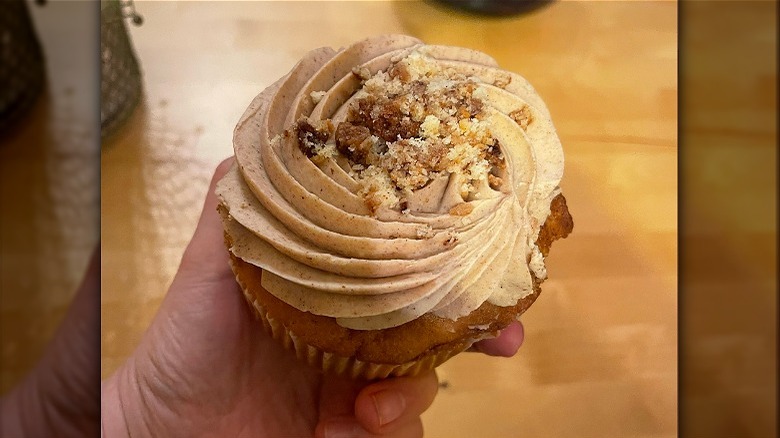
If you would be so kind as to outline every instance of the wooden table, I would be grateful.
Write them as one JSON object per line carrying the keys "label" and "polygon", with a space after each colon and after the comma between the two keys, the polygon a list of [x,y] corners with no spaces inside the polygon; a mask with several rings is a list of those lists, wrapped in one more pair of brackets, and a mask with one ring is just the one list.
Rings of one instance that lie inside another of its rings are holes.
{"label": "wooden table", "polygon": [[680,307],[685,311],[679,325],[684,341],[680,362],[680,389],[684,395],[680,409],[686,414],[681,432],[682,436],[739,437],[760,437],[777,436],[778,297],[777,280],[777,2],[686,2],[681,4],[681,14],[687,17],[680,40],[685,47],[680,68],[685,73],[679,100],[686,110],[680,126],[685,135],[680,158],[685,179],[680,191],[682,211],[680,224],[682,228],[680,260],[685,275],[681,278]]}
{"label": "wooden table", "polygon": [[107,376],[132,352],[159,305],[195,226],[211,173],[218,162],[232,153],[231,132],[251,98],[287,71],[307,50],[325,45],[340,47],[374,33],[407,33],[430,43],[466,46],[489,53],[505,68],[528,77],[548,104],[565,149],[566,169],[562,186],[576,223],[573,235],[554,246],[549,261],[550,276],[537,303],[525,314],[526,342],[516,358],[501,359],[463,353],[439,369],[440,379],[446,383],[432,408],[423,416],[428,437],[668,437],[677,435],[677,15],[675,2],[559,2],[528,15],[494,20],[456,13],[429,2],[310,2],[235,3],[205,2],[142,2],[137,5],[146,22],[130,30],[144,74],[145,91],[142,104],[114,140],[104,144],[101,163],[103,375]]}

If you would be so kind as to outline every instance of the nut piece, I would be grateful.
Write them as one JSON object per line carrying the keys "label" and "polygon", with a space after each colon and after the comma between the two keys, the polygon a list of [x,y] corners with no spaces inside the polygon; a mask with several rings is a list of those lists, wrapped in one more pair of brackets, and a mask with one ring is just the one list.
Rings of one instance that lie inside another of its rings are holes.
{"label": "nut piece", "polygon": [[371,142],[367,141],[371,135],[370,130],[363,126],[354,125],[349,122],[343,122],[338,125],[335,134],[337,150],[352,161],[359,164],[366,165],[368,161],[368,156],[371,151]]}
{"label": "nut piece", "polygon": [[312,123],[312,121],[305,117],[301,117],[295,125],[293,129],[297,137],[299,149],[310,158],[315,155],[315,150],[325,144],[333,131],[333,123],[328,119],[319,121]]}

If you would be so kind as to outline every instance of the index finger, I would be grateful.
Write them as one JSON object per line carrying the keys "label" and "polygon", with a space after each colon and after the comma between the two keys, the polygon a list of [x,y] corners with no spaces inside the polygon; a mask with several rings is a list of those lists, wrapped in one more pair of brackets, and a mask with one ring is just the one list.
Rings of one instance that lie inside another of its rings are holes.
{"label": "index finger", "polygon": [[524,339],[524,329],[522,323],[515,321],[501,331],[498,337],[484,340],[478,342],[473,345],[470,351],[477,351],[491,356],[510,357],[514,356],[517,352],[522,344]]}

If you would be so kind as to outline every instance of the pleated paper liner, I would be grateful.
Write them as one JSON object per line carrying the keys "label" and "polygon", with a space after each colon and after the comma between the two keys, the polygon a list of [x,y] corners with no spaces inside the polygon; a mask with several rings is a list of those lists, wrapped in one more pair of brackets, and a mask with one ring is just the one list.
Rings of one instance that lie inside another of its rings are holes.
{"label": "pleated paper liner", "polygon": [[[243,281],[237,279],[245,298],[253,310],[254,315],[261,321],[265,330],[278,342],[285,348],[296,353],[297,358],[316,368],[319,368],[325,372],[349,377],[355,379],[379,379],[391,376],[415,376],[433,369],[458,354],[466,350],[475,342],[490,335],[455,343],[448,348],[425,355],[419,359],[401,364],[387,364],[366,362],[353,357],[345,357],[324,351],[305,342],[285,327],[283,323],[269,314],[247,289]],[[235,270],[231,259],[231,267]]]}

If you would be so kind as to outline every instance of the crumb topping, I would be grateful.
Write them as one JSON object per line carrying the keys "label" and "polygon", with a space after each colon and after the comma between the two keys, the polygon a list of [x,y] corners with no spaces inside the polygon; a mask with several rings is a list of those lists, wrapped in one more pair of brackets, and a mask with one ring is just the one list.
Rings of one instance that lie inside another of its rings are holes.
{"label": "crumb topping", "polygon": [[310,93],[310,97],[315,105],[318,104],[327,93],[324,91],[314,91]]}
{"label": "crumb topping", "polygon": [[[299,149],[308,157],[317,163],[327,158],[335,156],[336,152],[335,148],[328,141],[334,131],[333,123],[329,119],[313,121],[305,117],[301,117],[294,126],[293,131],[297,137]],[[284,135],[288,135],[287,131]]]}
{"label": "crumb topping", "polygon": [[521,108],[513,111],[509,114],[510,118],[514,121],[525,131],[528,127],[533,121],[533,116],[528,105],[524,104]]}
{"label": "crumb topping", "polygon": [[468,203],[463,202],[454,206],[449,210],[449,214],[457,216],[465,216],[473,211],[473,205]]}
{"label": "crumb topping", "polygon": [[498,75],[494,81],[493,85],[500,88],[504,89],[511,83],[512,79],[512,78],[509,74],[505,73],[502,73]]}
{"label": "crumb topping", "polygon": [[[316,123],[302,118],[295,127],[301,149],[315,161],[338,153],[349,159],[352,176],[363,186],[360,192],[372,212],[383,206],[409,212],[405,197],[442,176],[457,173],[464,177],[460,193],[464,201],[469,201],[480,181],[486,181],[495,190],[502,184],[496,170],[506,167],[500,143],[492,135],[487,125],[483,102],[475,92],[479,84],[472,78],[449,68],[442,68],[434,60],[415,51],[404,58],[397,60],[386,70],[373,75],[364,67],[355,67],[351,72],[361,80],[363,86],[348,110],[346,119],[334,129],[331,121]],[[467,215],[466,207],[457,207],[450,214]]]}

